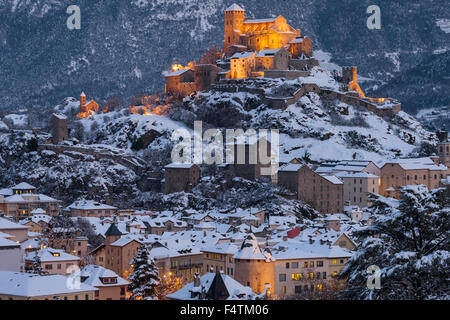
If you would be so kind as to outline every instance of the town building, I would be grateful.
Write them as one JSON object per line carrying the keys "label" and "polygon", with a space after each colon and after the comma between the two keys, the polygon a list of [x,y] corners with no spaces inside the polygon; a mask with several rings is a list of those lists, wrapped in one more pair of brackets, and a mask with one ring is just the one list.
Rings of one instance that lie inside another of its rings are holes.
{"label": "town building", "polygon": [[0,271],[0,300],[94,300],[95,293],[98,289],[92,286],[81,283],[80,286],[67,286],[68,278],[61,275],[42,275],[5,271]]}
{"label": "town building", "polygon": [[377,194],[379,193],[379,186],[381,182],[380,177],[367,172],[337,172],[335,175],[343,181],[344,195],[344,202],[349,204],[358,206],[361,208],[367,207],[371,204],[368,199],[370,193]]}
{"label": "town building", "polygon": [[282,298],[301,298],[322,290],[333,281],[342,270],[352,254],[347,250],[339,247],[301,242],[282,242],[272,249],[274,260],[274,294]]}
{"label": "town building", "polygon": [[117,207],[112,206],[100,203],[96,201],[90,200],[78,200],[73,203],[66,208],[65,209],[66,212],[69,212],[70,216],[75,217],[107,217],[114,216],[117,211]]}
{"label": "town building", "polygon": [[416,185],[423,184],[430,190],[440,187],[440,181],[448,175],[450,174],[448,167],[441,165],[436,165],[431,158],[412,158],[408,159],[402,159],[387,161],[381,168],[381,184],[379,189],[379,193],[384,196],[398,198],[400,194],[399,191],[399,187],[410,185]]}
{"label": "town building", "polygon": [[295,193],[298,199],[302,200],[304,202],[310,204],[313,208],[322,213],[339,213],[343,212],[344,204],[344,190],[342,180],[334,175],[326,174],[320,174],[315,172],[306,165],[298,164],[289,164],[282,167],[278,170],[278,184]]}
{"label": "town building", "polygon": [[42,271],[48,274],[53,274],[68,275],[75,271],[74,267],[79,267],[80,258],[76,256],[67,253],[63,250],[55,249],[47,247],[39,250],[30,252],[26,254],[24,258],[25,262],[25,270],[32,270],[36,254],[39,258],[41,263]]}
{"label": "town building", "polygon": [[16,242],[1,236],[4,234],[0,232],[0,270],[6,271],[10,271],[19,272],[23,271],[24,264],[23,257],[23,251],[20,244]]}
{"label": "town building", "polygon": [[200,277],[199,274],[194,275],[194,280],[186,285],[181,289],[168,295],[167,298],[173,300],[240,300],[238,299],[247,300],[252,299],[255,295],[251,288],[244,286],[230,277],[219,271],[215,273],[211,272],[207,273]]}
{"label": "town building", "polygon": [[187,223],[172,217],[157,217],[159,218],[149,219],[145,220],[144,223],[146,227],[147,232],[151,234],[161,235],[165,232],[175,232],[182,231],[187,229]]}
{"label": "town building", "polygon": [[250,180],[255,180],[264,177],[268,179],[273,180],[275,176],[276,170],[274,169],[275,165],[272,165],[272,157],[271,142],[267,139],[263,137],[257,140],[256,137],[242,137],[240,136],[227,147],[233,148],[233,163],[228,163],[224,171],[228,171],[228,175],[232,177],[241,177]]}
{"label": "town building", "polygon": [[198,165],[194,164],[173,163],[165,166],[165,178],[164,185],[165,193],[187,192],[191,192],[193,187],[199,183],[201,174],[200,169]]}
{"label": "town building", "polygon": [[5,218],[0,217],[0,231],[2,234],[6,234],[10,235],[13,239],[15,242],[20,243],[28,239],[28,230],[31,228],[28,226],[26,226],[16,223]]}
{"label": "town building", "polygon": [[94,258],[94,264],[113,271],[119,275],[124,275],[125,271],[130,270],[130,263],[137,253],[138,249],[142,246],[143,242],[139,236],[122,236],[122,233],[113,222],[109,227],[105,234],[105,243],[96,248],[90,253]]}
{"label": "town building", "polygon": [[94,265],[88,265],[81,269],[80,273],[80,277],[81,283],[94,287],[98,289],[95,293],[95,300],[125,300],[127,297],[127,289],[129,282],[119,276],[113,271],[100,266]]}
{"label": "town building", "polygon": [[210,272],[222,272],[228,276],[234,278],[234,272],[235,266],[233,257],[237,252],[239,248],[235,244],[229,243],[223,243],[213,246],[206,247],[201,250],[203,253],[203,266],[204,268],[202,274]]}
{"label": "town building", "polygon": [[[32,215],[33,210],[40,208],[44,210],[49,215],[54,216],[59,214],[61,201],[55,199],[43,194],[38,194],[35,187],[23,182],[9,189],[4,190],[4,194],[0,196],[0,210],[6,214],[13,217],[17,221]],[[6,191],[10,190],[9,195],[5,196]]]}

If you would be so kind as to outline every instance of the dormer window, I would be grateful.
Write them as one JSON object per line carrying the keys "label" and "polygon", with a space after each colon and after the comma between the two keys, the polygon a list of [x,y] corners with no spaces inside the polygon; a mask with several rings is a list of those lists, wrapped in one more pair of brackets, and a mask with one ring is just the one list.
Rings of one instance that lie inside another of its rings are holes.
{"label": "dormer window", "polygon": [[51,254],[55,257],[60,257],[60,253],[56,252],[54,252]]}

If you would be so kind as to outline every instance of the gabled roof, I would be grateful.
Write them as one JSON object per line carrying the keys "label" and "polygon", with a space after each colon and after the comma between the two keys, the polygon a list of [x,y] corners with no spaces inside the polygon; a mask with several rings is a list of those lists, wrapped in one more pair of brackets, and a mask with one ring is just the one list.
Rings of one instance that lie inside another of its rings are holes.
{"label": "gabled roof", "polygon": [[32,190],[36,189],[35,187],[27,183],[23,182],[18,184],[13,187],[12,188],[12,189],[17,190],[27,190],[34,189]]}
{"label": "gabled roof", "polygon": [[[209,294],[214,294],[214,291],[217,294],[216,290],[221,288],[223,289],[225,288],[229,295],[226,298],[222,297],[219,299],[229,299],[227,300],[237,299],[242,296],[249,298],[249,297],[254,296],[254,293],[250,287],[244,286],[229,276],[221,273],[207,273],[200,277],[200,287],[194,287],[194,282],[189,283],[179,290],[171,294],[167,295],[167,298],[177,300],[197,300],[201,299],[198,295],[193,297],[191,293],[200,293],[204,292],[207,293],[206,299],[211,299]],[[222,281],[220,279],[216,279],[216,277],[220,277]],[[216,282],[213,288],[213,284],[216,280]]]}
{"label": "gabled roof", "polygon": [[[82,278],[82,283],[96,287],[106,287],[113,286],[126,285],[130,283],[119,276],[113,271],[97,265],[87,265],[81,270],[80,275]],[[117,283],[103,283],[101,278],[117,278]]]}
{"label": "gabled roof", "polygon": [[122,234],[117,227],[115,223],[112,223],[109,227],[105,234],[105,236],[121,236]]}
{"label": "gabled roof", "polygon": [[75,286],[67,287],[67,277],[60,275],[48,275],[42,276],[35,274],[23,273],[4,271],[0,271],[0,294],[24,297],[30,297],[47,296],[65,294],[71,294],[79,292],[94,291],[99,290],[94,287],[81,283],[79,287]]}
{"label": "gabled roof", "polygon": [[37,253],[41,261],[42,262],[46,262],[67,261],[78,261],[81,259],[77,256],[75,256],[67,253],[63,250],[56,249],[50,248],[45,248],[36,252],[36,251],[31,252],[26,255],[25,256],[25,260],[33,260],[35,257],[36,253]]}

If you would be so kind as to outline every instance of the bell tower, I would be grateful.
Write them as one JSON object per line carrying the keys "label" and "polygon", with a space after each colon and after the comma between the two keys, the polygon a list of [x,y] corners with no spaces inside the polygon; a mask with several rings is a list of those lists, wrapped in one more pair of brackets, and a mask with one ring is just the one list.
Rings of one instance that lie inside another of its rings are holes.
{"label": "bell tower", "polygon": [[225,49],[229,47],[234,44],[239,44],[240,36],[243,30],[243,25],[245,17],[245,10],[238,5],[234,4],[225,10],[225,30],[224,47]]}
{"label": "bell tower", "polygon": [[80,110],[82,111],[84,107],[86,104],[86,96],[84,92],[82,92],[80,96]]}

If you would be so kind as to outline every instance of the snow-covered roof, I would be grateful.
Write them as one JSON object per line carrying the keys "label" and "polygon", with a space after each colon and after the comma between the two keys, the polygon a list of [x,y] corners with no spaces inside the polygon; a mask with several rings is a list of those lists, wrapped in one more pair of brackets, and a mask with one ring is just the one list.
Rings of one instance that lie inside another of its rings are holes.
{"label": "snow-covered roof", "polygon": [[255,53],[256,52],[250,51],[252,52],[238,52],[233,55],[230,59],[244,59],[249,57]]}
{"label": "snow-covered roof", "polygon": [[33,209],[31,212],[31,214],[36,215],[45,215],[46,211],[41,208],[35,208],[37,209]]}
{"label": "snow-covered roof", "polygon": [[229,7],[226,9],[224,10],[227,11],[246,11],[243,8],[238,5],[234,3],[235,4],[233,4]]}
{"label": "snow-covered roof", "polygon": [[181,168],[188,169],[194,166],[196,164],[190,163],[172,163],[170,164],[165,166],[165,168],[172,168],[177,169]]}
{"label": "snow-covered roof", "polygon": [[0,218],[0,230],[17,229],[28,229],[31,227],[27,226],[26,226],[16,223],[4,218]]}
{"label": "snow-covered roof", "polygon": [[266,257],[262,252],[258,245],[258,242],[256,238],[253,234],[249,234],[244,240],[239,250],[233,257],[236,259],[258,260],[266,260]]}
{"label": "snow-covered roof", "polygon": [[121,247],[124,246],[133,241],[136,241],[142,244],[146,241],[145,240],[141,235],[126,235],[119,238],[119,239],[109,245],[113,246],[117,246]]}
{"label": "snow-covered roof", "polygon": [[337,177],[333,175],[331,175],[321,174],[321,176],[330,182],[334,184],[343,184],[343,181],[341,180]]}
{"label": "snow-covered roof", "polygon": [[397,164],[405,170],[444,170],[444,171],[448,169],[446,166],[442,165],[436,165],[431,158],[427,157],[422,157],[424,158],[415,158],[399,159],[386,161],[383,165],[384,166],[390,164]]}
{"label": "snow-covered roof", "polygon": [[363,172],[365,171],[359,172],[352,172],[344,171],[342,172],[336,172],[335,175],[336,176],[340,178],[379,178],[379,176],[377,176],[368,172]]}
{"label": "snow-covered roof", "polygon": [[67,207],[67,209],[88,210],[113,210],[117,209],[116,207],[107,205],[106,204],[102,204],[96,201],[90,200],[78,200],[80,201],[76,201]]}
{"label": "snow-covered roof", "polygon": [[[38,251],[37,252],[38,255],[42,263],[43,262],[47,262],[68,261],[77,261],[81,259],[77,256],[72,255],[67,253],[63,250],[56,249],[50,248],[45,248]],[[25,255],[25,260],[33,260],[36,255],[36,250]]]}
{"label": "snow-covered roof", "polygon": [[245,18],[244,23],[265,23],[274,22],[276,18],[265,18],[263,19],[246,19]]}
{"label": "snow-covered roof", "polygon": [[298,37],[290,41],[290,43],[302,43],[304,39],[304,37]]}
{"label": "snow-covered roof", "polygon": [[325,258],[348,258],[352,256],[352,254],[349,250],[336,246],[323,245],[319,243],[315,243],[311,244],[303,241],[299,242],[293,241],[285,241],[281,242],[272,248],[272,255],[276,260],[293,259]]}
{"label": "snow-covered roof", "polygon": [[43,214],[33,214],[33,215],[24,219],[20,221],[21,224],[25,224],[31,221],[37,224],[42,221],[42,222],[49,223],[52,218],[51,216]]}
{"label": "snow-covered roof", "polygon": [[27,240],[26,240],[20,243],[22,250],[29,249],[38,249],[40,248],[41,240],[36,238],[32,238]]}
{"label": "snow-covered roof", "polygon": [[4,198],[4,202],[11,203],[28,203],[32,202],[34,203],[38,202],[42,203],[53,202],[61,202],[61,201],[42,194],[30,194],[25,193],[21,194],[14,194],[11,196]]}
{"label": "snow-covered roof", "polygon": [[296,172],[304,165],[302,164],[294,164],[290,163],[285,165],[284,165],[280,167],[278,171],[285,172]]}
{"label": "snow-covered roof", "polygon": [[208,292],[213,281],[216,276],[217,275],[221,276],[229,295],[228,299],[237,299],[241,295],[250,296],[255,295],[250,287],[246,287],[241,284],[229,276],[222,273],[219,274],[215,273],[207,273],[200,277],[200,287],[194,287],[194,282],[189,283],[179,290],[166,296],[170,299],[181,300],[198,300],[199,297],[192,298],[191,293],[194,292],[200,292],[203,290],[205,293]]}
{"label": "snow-covered roof", "polygon": [[53,116],[59,119],[63,120],[67,119],[67,116],[61,113],[53,113]]}
{"label": "snow-covered roof", "polygon": [[12,188],[12,189],[17,190],[32,190],[36,189],[35,187],[25,182],[22,182],[18,184],[13,187]]}
{"label": "snow-covered roof", "polygon": [[237,253],[239,248],[234,244],[230,243],[221,243],[214,246],[209,246],[205,247],[200,251],[207,252],[222,254],[231,254],[233,255]]}
{"label": "snow-covered roof", "polygon": [[[124,279],[119,276],[113,271],[97,265],[86,265],[80,272],[80,276],[82,279],[82,283],[85,284],[96,287],[106,287],[122,285],[127,285],[130,283]],[[101,278],[117,278],[117,283],[103,283]]]}
{"label": "snow-covered roof", "polygon": [[186,72],[189,71],[193,71],[190,69],[180,69],[172,72],[168,72],[166,75],[166,77],[177,76],[181,75]]}
{"label": "snow-covered roof", "polygon": [[17,243],[8,239],[1,237],[0,238],[0,247],[19,247],[21,246]]}
{"label": "snow-covered roof", "polygon": [[263,49],[258,52],[256,56],[259,57],[273,57],[277,52],[281,50],[282,49]]}
{"label": "snow-covered roof", "polygon": [[67,294],[71,294],[79,292],[95,291],[99,290],[89,285],[81,283],[79,287],[75,286],[67,286],[67,277],[60,275],[47,275],[41,276],[36,274],[12,272],[8,271],[0,271],[0,294],[5,295],[9,295],[23,297],[32,297],[56,295]]}

